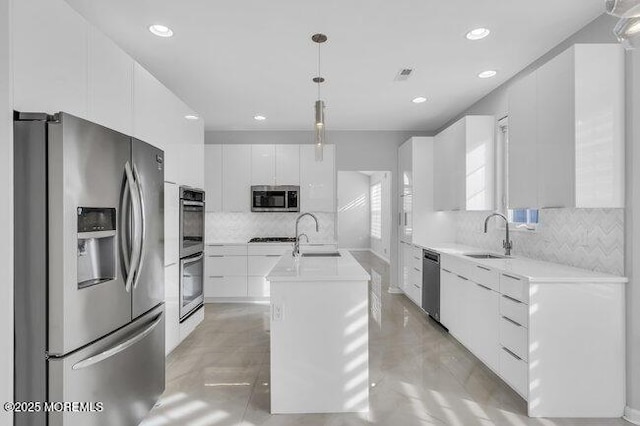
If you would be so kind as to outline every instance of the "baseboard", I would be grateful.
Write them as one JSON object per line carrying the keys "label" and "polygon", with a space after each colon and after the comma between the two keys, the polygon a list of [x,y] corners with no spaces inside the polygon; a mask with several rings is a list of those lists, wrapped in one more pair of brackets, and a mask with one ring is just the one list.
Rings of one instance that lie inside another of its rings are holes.
{"label": "baseboard", "polygon": [[390,285],[388,289],[388,293],[393,294],[404,294],[404,291],[399,287]]}
{"label": "baseboard", "polygon": [[271,299],[267,298],[252,298],[244,297],[246,298],[238,297],[205,297],[204,302],[205,304],[226,303],[234,303],[257,304],[269,304]]}
{"label": "baseboard", "polygon": [[634,424],[639,425],[640,425],[640,410],[631,408],[631,407],[626,406],[628,407],[625,407],[624,414],[623,418],[627,421]]}

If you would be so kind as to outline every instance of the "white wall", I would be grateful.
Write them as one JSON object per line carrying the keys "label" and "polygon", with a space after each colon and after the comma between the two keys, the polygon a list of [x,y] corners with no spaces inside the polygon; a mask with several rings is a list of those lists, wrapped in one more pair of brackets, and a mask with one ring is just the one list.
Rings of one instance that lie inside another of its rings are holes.
{"label": "white wall", "polygon": [[[0,264],[0,283],[2,287],[0,303],[0,402],[13,401],[13,227],[13,153],[12,114],[12,81],[10,59],[10,36],[11,32],[10,11],[10,0],[0,0],[0,106],[0,163],[0,197],[3,201],[0,205]],[[0,425],[10,425],[12,421],[12,414],[0,409]]]}
{"label": "white wall", "polygon": [[338,208],[337,211],[337,233],[338,247],[346,249],[370,249],[370,207],[369,176],[359,172],[349,171],[339,171],[337,175],[338,180],[337,187]]}
{"label": "white wall", "polygon": [[370,176],[370,186],[380,182],[382,183],[382,238],[380,239],[371,238],[371,250],[383,259],[389,260],[391,251],[391,183],[390,172],[385,171],[383,172],[377,172]]}
{"label": "white wall", "polygon": [[[429,136],[433,133],[425,132],[379,131],[335,131],[327,130],[327,142],[336,145],[336,169],[340,171],[387,170],[391,172],[391,200],[397,200],[398,196],[396,183],[397,175],[397,151],[399,146],[413,136]],[[242,144],[290,144],[313,143],[313,131],[206,131],[205,136],[205,144],[235,143]],[[394,244],[390,255],[391,267],[390,276],[393,280],[398,276],[397,267],[397,248]],[[397,203],[391,201],[391,217],[397,217],[398,212]],[[391,226],[391,241],[397,241],[397,226]]]}

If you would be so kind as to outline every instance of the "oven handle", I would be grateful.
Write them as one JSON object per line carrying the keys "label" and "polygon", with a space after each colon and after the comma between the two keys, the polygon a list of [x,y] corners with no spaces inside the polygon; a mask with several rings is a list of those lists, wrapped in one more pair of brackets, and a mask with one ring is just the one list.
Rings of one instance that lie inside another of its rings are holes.
{"label": "oven handle", "polygon": [[145,200],[142,186],[137,168],[134,162],[133,167],[133,173],[138,191],[141,223],[141,236],[137,271],[136,272],[133,283],[133,289],[138,288],[137,287],[142,269],[146,252],[146,233],[147,229],[146,222],[146,217]]}
{"label": "oven handle", "polygon": [[181,200],[182,204],[185,206],[195,206],[204,207],[205,203],[204,202],[196,201],[191,201]]}
{"label": "oven handle", "polygon": [[190,264],[195,263],[203,259],[204,255],[204,253],[201,253],[195,257],[189,257],[181,259],[182,264],[183,266],[186,265]]}

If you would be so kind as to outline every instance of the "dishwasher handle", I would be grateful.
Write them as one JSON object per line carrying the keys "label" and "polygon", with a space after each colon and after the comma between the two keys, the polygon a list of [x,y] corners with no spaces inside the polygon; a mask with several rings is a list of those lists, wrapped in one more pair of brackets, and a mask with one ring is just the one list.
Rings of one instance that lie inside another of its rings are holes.
{"label": "dishwasher handle", "polygon": [[426,250],[423,250],[423,260],[428,261],[436,264],[440,264],[440,255],[437,253]]}

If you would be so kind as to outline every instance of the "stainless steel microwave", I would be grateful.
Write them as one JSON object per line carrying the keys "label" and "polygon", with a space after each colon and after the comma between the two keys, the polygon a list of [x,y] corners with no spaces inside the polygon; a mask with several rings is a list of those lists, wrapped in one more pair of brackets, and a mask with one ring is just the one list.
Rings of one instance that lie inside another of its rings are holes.
{"label": "stainless steel microwave", "polygon": [[251,212],[300,212],[299,198],[300,186],[251,186]]}

